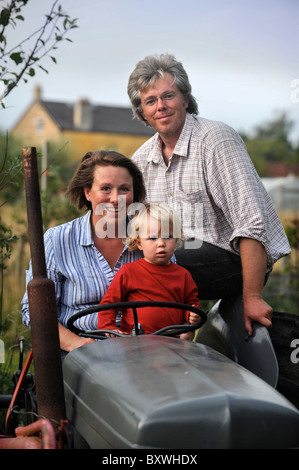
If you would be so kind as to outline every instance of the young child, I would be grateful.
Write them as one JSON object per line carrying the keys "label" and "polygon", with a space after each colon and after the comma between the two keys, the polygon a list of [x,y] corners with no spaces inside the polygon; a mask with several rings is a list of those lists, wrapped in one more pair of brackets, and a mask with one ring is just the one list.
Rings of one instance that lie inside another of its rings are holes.
{"label": "young child", "polygon": [[[124,301],[160,301],[177,302],[192,305],[200,308],[197,288],[189,272],[171,261],[176,247],[181,243],[183,235],[179,218],[170,207],[163,203],[149,203],[144,205],[137,215],[133,217],[128,226],[128,237],[125,242],[130,250],[140,249],[143,253],[144,257],[132,263],[125,264],[116,274],[100,304],[100,305]],[[156,307],[144,307],[137,309],[138,321],[145,333],[152,333],[166,326],[178,324],[195,323],[200,321],[200,316],[195,313],[172,308]],[[99,311],[98,320],[98,328],[115,330],[130,334],[134,324],[132,309],[123,310],[119,330],[116,325],[117,310]],[[192,340],[195,332],[190,332],[180,336],[186,339]]]}

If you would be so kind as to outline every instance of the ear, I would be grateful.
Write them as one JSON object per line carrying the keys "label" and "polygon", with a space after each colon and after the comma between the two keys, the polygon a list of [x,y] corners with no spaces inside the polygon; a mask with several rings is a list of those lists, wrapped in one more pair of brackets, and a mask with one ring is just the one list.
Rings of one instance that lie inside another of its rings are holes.
{"label": "ear", "polygon": [[87,188],[85,187],[83,188],[86,199],[89,201],[90,199],[89,192],[90,194],[90,188]]}
{"label": "ear", "polygon": [[183,98],[184,102],[184,106],[186,110],[187,109],[189,105],[189,96],[185,96]]}
{"label": "ear", "polygon": [[147,121],[147,119],[144,114],[142,107],[141,105],[140,108],[138,111],[139,116],[146,121]]}
{"label": "ear", "polygon": [[141,241],[140,243],[140,238],[138,237],[137,239],[136,237],[135,244],[140,251],[143,251]]}

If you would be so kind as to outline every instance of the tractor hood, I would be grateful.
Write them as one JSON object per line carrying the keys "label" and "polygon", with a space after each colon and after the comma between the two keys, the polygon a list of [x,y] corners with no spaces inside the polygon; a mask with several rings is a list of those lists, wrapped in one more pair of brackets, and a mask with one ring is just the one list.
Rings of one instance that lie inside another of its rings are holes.
{"label": "tractor hood", "polygon": [[272,387],[244,368],[209,347],[202,344],[166,337],[145,335],[141,336],[103,340],[79,348],[68,354],[63,364],[63,370],[67,417],[74,426],[76,445],[105,449],[170,449],[233,448],[275,448],[296,447],[299,443],[299,411]]}

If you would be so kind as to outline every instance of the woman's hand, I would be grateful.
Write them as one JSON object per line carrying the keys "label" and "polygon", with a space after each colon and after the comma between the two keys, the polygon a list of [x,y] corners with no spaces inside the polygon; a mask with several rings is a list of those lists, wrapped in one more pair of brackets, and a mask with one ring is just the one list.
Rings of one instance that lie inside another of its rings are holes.
{"label": "woman's hand", "polygon": [[59,336],[60,342],[60,348],[65,351],[69,352],[81,346],[95,342],[95,340],[91,338],[87,338],[81,337],[72,332],[63,326],[62,324],[58,323]]}
{"label": "woman's hand", "polygon": [[[116,333],[123,334],[129,334],[118,329],[114,329],[111,331],[115,331]],[[119,335],[115,335],[111,333],[106,333],[104,334],[108,337],[112,337],[113,338],[118,336]]]}

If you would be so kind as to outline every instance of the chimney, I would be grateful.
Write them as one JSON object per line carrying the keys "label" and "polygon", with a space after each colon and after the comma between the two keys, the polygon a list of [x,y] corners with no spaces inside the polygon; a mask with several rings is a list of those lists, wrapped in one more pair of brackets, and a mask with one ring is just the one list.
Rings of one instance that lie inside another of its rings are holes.
{"label": "chimney", "polygon": [[91,130],[92,128],[93,121],[92,116],[92,107],[90,103],[87,99],[80,99],[75,103],[74,110],[73,121],[74,119],[74,127],[78,129],[87,130]]}
{"label": "chimney", "polygon": [[41,87],[38,85],[37,85],[34,90],[34,100],[36,101],[40,101],[41,97]]}

